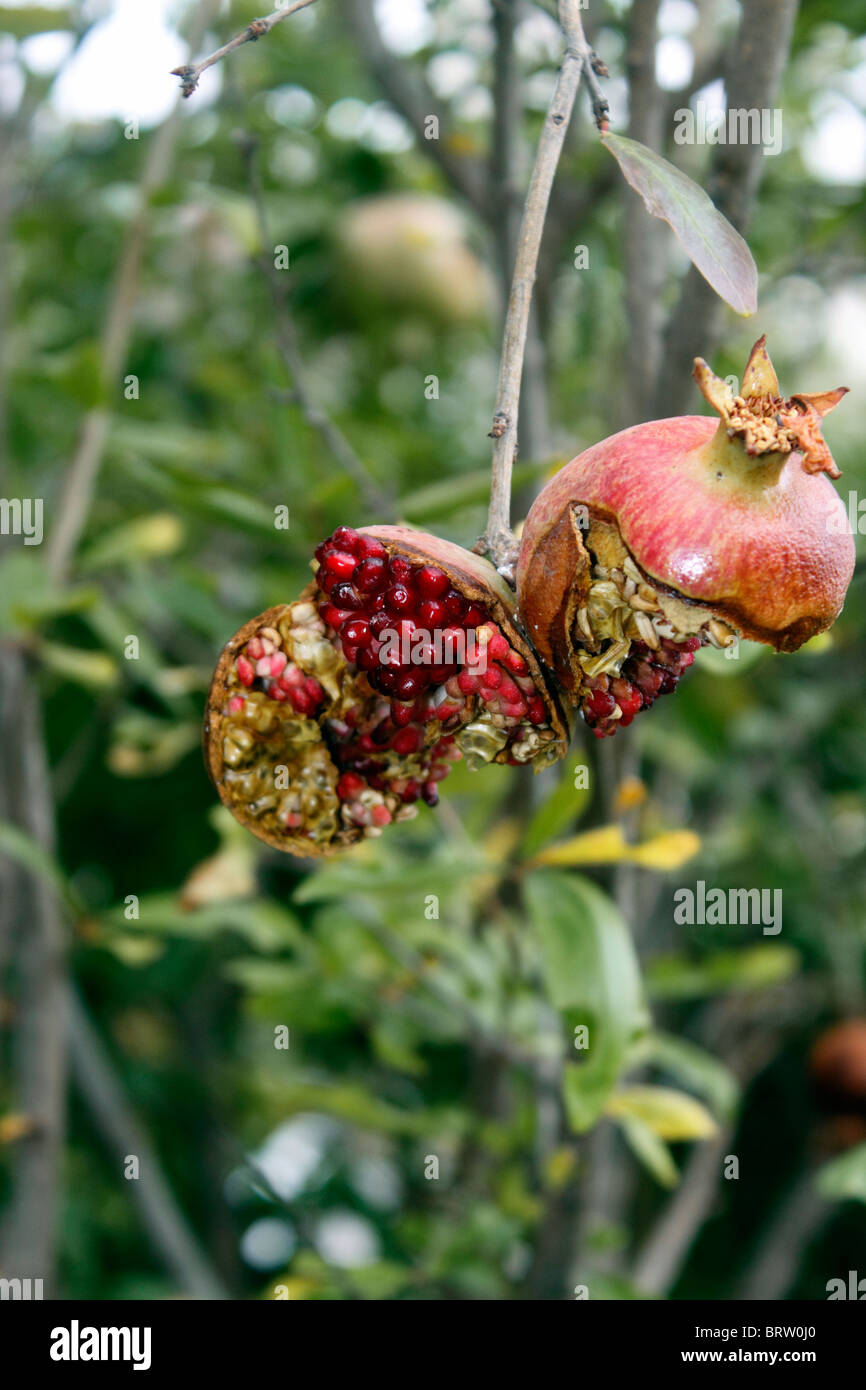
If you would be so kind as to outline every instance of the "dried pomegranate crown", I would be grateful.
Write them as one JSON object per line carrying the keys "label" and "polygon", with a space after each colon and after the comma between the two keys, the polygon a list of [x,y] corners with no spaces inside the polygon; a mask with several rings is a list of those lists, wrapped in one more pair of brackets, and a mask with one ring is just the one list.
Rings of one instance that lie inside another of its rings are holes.
{"label": "dried pomegranate crown", "polygon": [[762,337],[754,346],[737,395],[698,358],[694,374],[702,392],[722,418],[691,416],[654,421],[620,432],[577,457],[553,478],[534,503],[524,527],[517,576],[519,613],[539,655],[600,737],[617,731],[658,696],[671,691],[703,642],[729,646],[741,635],[789,652],[832,624],[841,609],[854,565],[854,547],[844,507],[828,479],[839,474],[821,434],[820,421],[845,395],[845,389],[783,399]]}
{"label": "dried pomegranate crown", "polygon": [[439,782],[461,757],[474,769],[492,761],[543,766],[564,754],[569,733],[554,690],[514,618],[514,595],[488,562],[436,537],[398,527],[339,528],[315,550],[316,577],[296,602],[273,608],[246,624],[225,647],[211,687],[205,729],[206,761],[221,798],[239,820],[270,845],[302,855],[326,854],[380,833],[388,823],[414,817],[419,799],[435,806]]}

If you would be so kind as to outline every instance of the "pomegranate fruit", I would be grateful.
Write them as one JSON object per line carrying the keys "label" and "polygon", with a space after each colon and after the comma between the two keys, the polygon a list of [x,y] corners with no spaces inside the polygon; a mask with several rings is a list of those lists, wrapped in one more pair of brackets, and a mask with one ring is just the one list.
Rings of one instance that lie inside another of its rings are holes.
{"label": "pomegranate fruit", "polygon": [[789,652],[832,624],[841,609],[854,566],[854,543],[843,504],[829,480],[840,475],[821,434],[821,420],[843,397],[846,389],[782,399],[763,336],[750,353],[739,395],[697,358],[693,375],[704,396],[722,418],[691,416],[659,420],[629,428],[590,448],[564,467],[540,493],[525,522],[517,571],[518,614],[539,655],[598,736],[611,735],[662,694],[671,692],[703,642],[727,647],[740,635]]}
{"label": "pomegranate fruit", "polygon": [[565,754],[569,731],[553,685],[514,618],[515,595],[485,559],[432,536],[398,527],[342,528],[316,548],[315,579],[294,603],[274,607],[244,625],[223,650],[211,687],[205,724],[205,759],[221,799],[244,825],[269,844],[302,855],[324,855],[381,832],[385,825],[415,816],[419,799],[435,806],[439,783],[462,756],[474,769],[492,761],[544,766]]}

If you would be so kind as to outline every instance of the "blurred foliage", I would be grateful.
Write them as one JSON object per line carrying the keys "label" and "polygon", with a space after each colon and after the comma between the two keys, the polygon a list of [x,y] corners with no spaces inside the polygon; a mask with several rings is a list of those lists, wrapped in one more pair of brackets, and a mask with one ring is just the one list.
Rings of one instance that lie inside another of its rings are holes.
{"label": "blurred foliage", "polygon": [[[420,147],[382,134],[382,104],[334,5],[323,0],[226,62],[184,107],[174,174],[154,199],[125,378],[104,395],[97,364],[102,321],[151,134],[128,140],[123,121],[62,123],[45,106],[17,144],[7,268],[13,322],[6,345],[5,494],[43,497],[49,530],[84,411],[105,400],[110,413],[107,454],[70,584],[50,582],[40,547],[0,551],[0,636],[26,642],[39,660],[61,847],[55,864],[5,828],[0,849],[59,882],[73,913],[72,968],[182,1205],[229,1286],[239,1295],[346,1299],[567,1297],[578,1278],[598,1297],[634,1298],[633,1262],[697,1143],[720,1133],[741,1164],[740,1181],[719,1181],[673,1296],[731,1297],[783,1194],[820,1163],[826,1218],[787,1281],[790,1297],[823,1297],[826,1280],[862,1264],[866,1224],[863,1146],[837,1156],[836,1131],[809,1079],[808,1050],[833,1019],[864,1014],[864,588],[861,568],[833,635],[792,658],[745,646],[735,661],[703,654],[677,695],[601,752],[579,732],[566,764],[533,780],[512,769],[452,773],[440,809],[320,867],[270,853],[217,812],[198,749],[199,720],[219,648],[249,616],[300,591],[314,545],[338,523],[366,521],[356,490],[286,392],[238,134],[257,140],[270,228],[290,250],[290,293],[310,382],[401,516],[471,545],[483,526],[498,347],[495,311],[450,317],[430,304],[429,286],[397,308],[338,249],[353,202],[388,192],[453,197]],[[804,0],[783,93],[785,152],[767,161],[750,243],[761,272],[760,332],[766,329],[784,387],[819,390],[850,373],[858,389],[828,426],[844,493],[866,489],[862,436],[864,376],[852,327],[866,314],[862,187],[813,175],[801,156],[831,86],[864,109],[860,6]],[[619,193],[599,195],[558,248],[543,317],[555,444],[549,457],[520,463],[520,487],[608,432],[622,415],[625,332]],[[88,1113],[73,1092],[64,1177],[62,1289],[72,1297],[130,1299],[173,1293]],[[460,149],[486,149],[491,61],[486,6],[442,0],[423,49],[398,61],[420,68],[463,52],[469,74],[452,103]],[[783,889],[783,936],[763,939],[756,927],[675,926],[673,890],[697,883]],[[537,132],[553,53],[543,32],[528,28],[520,49],[527,143]],[[579,189],[611,163],[582,111],[560,178]],[[4,45],[66,18],[36,7],[0,9]],[[738,370],[756,332],[727,310],[718,372]],[[596,42],[615,75],[621,71],[624,5],[608,8]],[[467,218],[460,273],[493,261],[485,230]],[[598,1200],[598,1164],[614,1166],[623,1201],[616,1221]],[[708,151],[670,147],[669,156],[698,179]],[[219,26],[225,38],[257,11],[238,2]],[[591,247],[591,271],[572,269],[574,241]],[[277,506],[289,507],[290,530],[274,530]],[[672,278],[683,258],[669,238]],[[851,1106],[865,1135],[863,1099]]]}

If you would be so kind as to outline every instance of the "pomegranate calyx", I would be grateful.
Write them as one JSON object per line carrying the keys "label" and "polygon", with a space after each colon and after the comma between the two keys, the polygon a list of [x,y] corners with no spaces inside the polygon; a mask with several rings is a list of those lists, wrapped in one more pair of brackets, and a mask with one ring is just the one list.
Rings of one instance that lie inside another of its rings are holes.
{"label": "pomegranate calyx", "polygon": [[821,419],[837,405],[847,392],[845,387],[821,393],[799,393],[786,400],[781,395],[778,380],[766,347],[766,338],[763,334],[753,347],[743,375],[740,393],[735,395],[725,380],[717,376],[703,358],[695,358],[693,376],[705,399],[721,417],[722,426],[728,437],[741,439],[749,457],[782,456],[796,452],[801,456],[803,469],[810,473],[826,472],[830,478],[839,478],[840,472],[821,433]]}

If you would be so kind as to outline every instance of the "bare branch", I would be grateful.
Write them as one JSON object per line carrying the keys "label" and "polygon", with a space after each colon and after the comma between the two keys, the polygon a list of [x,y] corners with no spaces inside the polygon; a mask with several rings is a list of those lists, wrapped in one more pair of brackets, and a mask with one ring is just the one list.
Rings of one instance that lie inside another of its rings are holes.
{"label": "bare branch", "polygon": [[199,63],[183,65],[172,70],[172,74],[181,78],[181,94],[184,99],[190,97],[196,89],[203,72],[243,45],[253,42],[266,35],[279,23],[291,15],[315,2],[315,0],[290,0],[290,3],[281,5],[268,16],[254,20],[242,31],[231,40]]}
{"label": "bare branch", "polygon": [[490,221],[491,212],[483,168],[479,160],[456,153],[440,118],[438,138],[428,140],[426,128],[429,116],[437,115],[438,99],[420,74],[410,74],[405,63],[390,53],[383,41],[374,13],[372,0],[346,0],[347,13],[360,51],[389,101],[408,123],[422,147],[438,166],[452,187],[486,222]]}
{"label": "bare branch", "polygon": [[[138,188],[138,208],[128,228],[111,291],[102,331],[99,365],[103,388],[107,391],[120,375],[128,350],[142,258],[150,224],[152,195],[164,184],[170,170],[176,142],[179,120],[179,103],[153,136]],[[110,415],[107,406],[100,404],[91,409],[84,417],[76,451],[67,471],[57,509],[58,520],[47,545],[47,567],[54,581],[61,584],[65,579],[87,517],[107,438]],[[219,0],[201,0],[190,33],[190,47],[197,46],[216,12]]]}
{"label": "bare branch", "polygon": [[506,321],[491,438],[495,440],[493,456],[491,497],[486,534],[477,548],[485,548],[507,576],[514,559],[514,538],[510,528],[511,477],[518,444],[518,418],[520,391],[534,281],[551,190],[582,74],[586,73],[592,94],[595,118],[600,128],[606,126],[608,108],[592,70],[593,56],[583,33],[578,0],[560,0],[559,13],[567,44],[551,103],[544,122],[522,217]]}
{"label": "bare branch", "polygon": [[[763,110],[773,107],[787,60],[798,0],[743,0],[740,26],[726,69],[726,94],[728,110]],[[679,301],[669,322],[655,390],[655,415],[676,415],[687,409],[693,390],[691,371],[694,357],[712,354],[721,320],[721,300],[693,266],[684,279]],[[740,232],[746,231],[765,162],[761,143],[728,143],[717,146],[707,190],[718,208]]]}
{"label": "bare branch", "polygon": [[244,135],[241,139],[241,147],[247,170],[247,176],[262,245],[262,253],[259,264],[269,289],[274,311],[277,345],[291,388],[291,398],[299,408],[308,425],[316,430],[345,473],[355,481],[367,505],[380,520],[392,519],[395,515],[393,503],[371,476],[365,464],[340,428],[315,401],[310,391],[296,327],[282,275],[266,251],[271,244],[262,186],[256,156],[256,142]]}
{"label": "bare branch", "polygon": [[76,1083],[86,1102],[96,1124],[114,1154],[120,1180],[121,1166],[128,1155],[138,1158],[138,1177],[127,1184],[131,1198],[139,1208],[145,1230],[155,1249],[186,1295],[203,1300],[225,1300],[230,1295],[212,1268],[177,1203],[164,1175],[157,1155],[148,1136],[132,1110],[102,1042],[77,993],[70,989],[66,1002],[69,1024],[70,1061]]}

